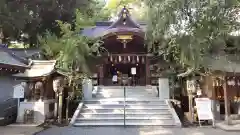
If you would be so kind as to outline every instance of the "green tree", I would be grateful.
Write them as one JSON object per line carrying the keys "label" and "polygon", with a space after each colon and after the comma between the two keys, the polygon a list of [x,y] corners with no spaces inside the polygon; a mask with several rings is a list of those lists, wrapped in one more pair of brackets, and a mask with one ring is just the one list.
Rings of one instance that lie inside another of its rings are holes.
{"label": "green tree", "polygon": [[46,32],[45,36],[40,36],[39,39],[42,48],[46,55],[50,59],[56,59],[57,61],[57,68],[61,71],[65,72],[69,78],[70,83],[68,84],[72,86],[72,80],[76,80],[84,76],[90,75],[87,73],[90,73],[88,65],[89,63],[88,59],[91,57],[94,57],[93,53],[100,53],[98,52],[100,45],[101,47],[101,41],[98,39],[91,39],[85,36],[80,34],[79,30],[86,27],[90,27],[94,24],[93,22],[93,18],[88,17],[84,15],[78,10],[77,9],[76,14],[75,25],[74,23],[75,28],[73,29],[72,25],[68,23],[65,23],[61,21],[57,21],[58,24],[61,29],[61,37],[59,37],[54,34],[50,32]]}
{"label": "green tree", "polygon": [[[179,65],[184,69],[193,70],[195,71],[204,68],[204,69],[209,68],[205,64],[206,57],[213,56],[212,53],[217,53],[222,55],[226,55],[224,50],[226,46],[226,43],[229,38],[231,32],[239,30],[239,0],[157,0],[148,0],[146,2],[148,6],[148,18],[147,37],[149,48],[159,55],[164,57],[167,61],[174,62]],[[229,100],[225,97],[225,110],[230,110],[227,105]],[[192,95],[190,92],[189,97],[189,106],[192,106]],[[226,120],[229,124],[229,117],[228,111],[226,111]],[[227,95],[226,88],[223,95]]]}
{"label": "green tree", "polygon": [[70,1],[62,0],[33,0],[29,1],[13,0],[1,0],[0,5],[0,40],[5,43],[7,43],[12,40],[22,40],[21,34],[25,33],[29,35],[24,41],[28,43],[32,46],[37,45],[37,35],[42,34],[47,30],[52,32],[59,36],[60,31],[59,25],[54,20],[59,20],[70,23],[74,23],[74,17],[76,8],[81,8],[81,10],[86,10],[86,11],[90,10],[95,0],[68,0]]}
{"label": "green tree", "polygon": [[5,42],[6,42],[9,40],[15,39],[19,38],[20,35],[25,26],[25,24],[31,22],[32,17],[31,16],[25,4],[26,3],[24,3],[20,1],[10,0],[1,0],[0,3],[0,43]]}
{"label": "green tree", "polygon": [[[84,78],[89,76],[90,71],[88,66],[91,61],[88,59],[95,57],[93,54],[95,53],[99,54],[99,49],[101,45],[101,41],[98,39],[91,39],[85,36],[80,34],[80,30],[87,27],[91,27],[94,23],[94,19],[86,15],[82,14],[78,9],[76,13],[75,23],[73,25],[59,20],[57,22],[61,30],[61,36],[59,37],[54,34],[50,32],[46,32],[45,36],[39,36],[39,40],[44,53],[48,56],[48,59],[56,59],[57,63],[56,68],[61,72],[66,75],[68,82],[68,87],[72,89],[72,95],[68,98],[73,99],[82,95],[81,94],[79,86],[79,82]],[[61,107],[62,109],[62,92],[55,95],[59,95],[59,117],[58,122],[62,122]],[[60,81],[57,77],[55,81]]]}
{"label": "green tree", "polygon": [[60,35],[61,29],[58,24],[55,20],[59,20],[72,24],[74,23],[75,13],[76,8],[81,8],[81,10],[85,10],[89,9],[90,4],[95,0],[71,0],[67,1],[63,0],[43,0],[45,1],[39,0],[41,1],[37,0],[34,1],[24,1],[28,8],[32,13],[32,15],[34,19],[31,23],[27,23],[24,30],[25,33],[28,33],[29,37],[29,41],[31,45],[32,46],[37,43],[37,35],[39,35],[44,34],[46,30],[50,31],[58,36]]}
{"label": "green tree", "polygon": [[221,2],[216,0],[160,0],[156,1],[150,0],[146,2],[148,6],[148,18],[147,39],[149,43],[149,48],[153,48],[154,52],[158,53],[160,55],[164,56],[165,60],[174,61],[184,67],[189,67],[194,69],[198,69],[204,61],[204,56],[208,56],[212,48],[217,45],[217,48],[221,48],[225,46],[226,39],[231,32],[238,29],[238,21],[237,23],[238,15],[237,17],[239,3],[235,0],[229,0],[225,2]]}

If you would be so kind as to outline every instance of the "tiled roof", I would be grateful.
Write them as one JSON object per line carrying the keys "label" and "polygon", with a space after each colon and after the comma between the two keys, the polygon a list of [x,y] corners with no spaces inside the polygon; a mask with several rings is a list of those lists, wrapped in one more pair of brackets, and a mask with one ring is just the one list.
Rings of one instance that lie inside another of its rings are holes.
{"label": "tiled roof", "polygon": [[36,48],[32,49],[24,49],[20,48],[22,49],[18,48],[12,48],[8,50],[10,51],[17,56],[23,58],[28,58],[34,55],[40,55],[41,51],[40,49],[34,49]]}
{"label": "tiled roof", "polygon": [[56,60],[32,60],[31,62],[32,64],[30,68],[31,69],[26,69],[24,73],[19,73],[12,76],[19,77],[42,77],[47,76],[54,72],[55,70],[55,68]]}
{"label": "tiled roof", "polygon": [[0,63],[3,64],[11,65],[16,66],[24,67],[28,67],[28,65],[27,61],[25,61],[13,54],[7,50],[2,48],[0,48]]}
{"label": "tiled roof", "polygon": [[[115,32],[116,28],[112,29],[108,29],[109,26],[95,26],[97,27],[90,28],[86,28],[82,30],[81,34],[85,35],[83,36],[94,37],[98,37],[106,34],[107,33],[111,33],[112,31]],[[144,33],[146,30],[146,25],[141,25],[141,29]],[[135,29],[136,28],[125,28],[125,30],[131,31]],[[121,29],[120,27],[119,29]]]}
{"label": "tiled roof", "polygon": [[212,70],[216,70],[225,72],[234,73],[240,73],[240,56],[236,55],[215,55],[211,56],[205,59],[205,64],[204,66]]}
{"label": "tiled roof", "polygon": [[[86,28],[81,31],[81,34],[85,35],[83,36],[94,37],[99,37],[104,36],[111,33],[115,33],[123,31],[128,32],[133,32],[133,33],[137,32],[144,33],[146,30],[146,23],[140,22],[135,22],[132,18],[130,14],[128,12],[126,17],[127,18],[123,18],[124,10],[128,10],[125,8],[123,8],[119,15],[119,19],[114,22],[108,22],[110,21],[104,22],[98,22],[95,24],[96,26],[92,28]],[[122,23],[124,19],[126,20],[126,25],[122,25],[124,24]]]}
{"label": "tiled roof", "polygon": [[[211,70],[212,71],[218,71],[230,73],[240,73],[240,55],[236,55],[228,54],[230,55],[225,54],[219,55],[221,54],[211,54],[210,56],[206,56],[203,60],[203,62],[202,66],[204,66],[206,68]],[[200,74],[204,75],[199,71],[195,71],[194,69],[188,69],[187,71],[178,75],[180,77],[186,77],[194,73]]]}

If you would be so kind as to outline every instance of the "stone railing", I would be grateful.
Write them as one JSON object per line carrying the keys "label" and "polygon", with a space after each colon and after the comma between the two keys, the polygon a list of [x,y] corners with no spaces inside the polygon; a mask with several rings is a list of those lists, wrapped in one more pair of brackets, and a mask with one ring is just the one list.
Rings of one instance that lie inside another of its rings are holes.
{"label": "stone railing", "polygon": [[169,99],[165,100],[165,101],[168,106],[171,113],[173,117],[175,122],[175,126],[180,127],[182,127],[182,124],[179,117],[178,116],[171,102],[171,100],[167,100]]}
{"label": "stone railing", "polygon": [[83,105],[83,103],[79,103],[79,104],[71,120],[69,124],[72,125],[74,124],[76,120],[79,115],[80,111],[81,112]]}

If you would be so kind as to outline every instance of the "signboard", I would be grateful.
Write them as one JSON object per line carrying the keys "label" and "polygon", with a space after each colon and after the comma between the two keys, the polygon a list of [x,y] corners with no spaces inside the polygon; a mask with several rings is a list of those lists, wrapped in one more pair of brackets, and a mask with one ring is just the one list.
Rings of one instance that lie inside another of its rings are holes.
{"label": "signboard", "polygon": [[187,90],[190,91],[195,91],[195,80],[187,80]]}
{"label": "signboard", "polygon": [[208,98],[196,98],[195,100],[196,104],[198,119],[201,120],[213,120],[213,115],[211,107],[211,100]]}
{"label": "signboard", "polygon": [[16,85],[15,84],[13,94],[13,98],[24,98],[24,87],[20,84]]}
{"label": "signboard", "polygon": [[136,75],[136,67],[132,67],[131,69],[131,73],[132,75]]}

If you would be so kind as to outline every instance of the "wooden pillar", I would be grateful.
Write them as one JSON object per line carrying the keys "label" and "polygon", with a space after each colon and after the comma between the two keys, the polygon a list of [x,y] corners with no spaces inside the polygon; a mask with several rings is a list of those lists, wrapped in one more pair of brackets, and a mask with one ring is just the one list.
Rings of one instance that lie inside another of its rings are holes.
{"label": "wooden pillar", "polygon": [[210,90],[212,95],[211,96],[213,102],[212,103],[212,109],[214,120],[216,120],[217,110],[216,99],[217,101],[216,86],[216,79],[212,76],[208,77],[207,76],[207,81],[208,85],[207,89]]}
{"label": "wooden pillar", "polygon": [[145,71],[146,69],[146,85],[150,85],[150,70],[149,65],[150,67],[150,62],[147,56],[146,57],[146,62],[145,67],[146,65],[145,69],[146,67]]}
{"label": "wooden pillar", "polygon": [[103,69],[103,65],[101,65],[98,67],[99,73],[99,85],[103,85],[104,74],[103,71],[104,73]]}

